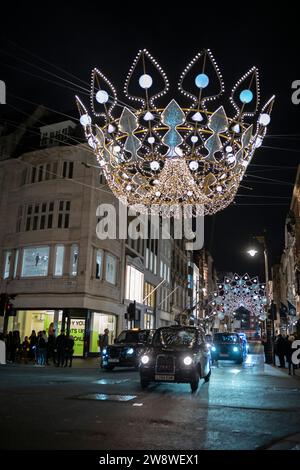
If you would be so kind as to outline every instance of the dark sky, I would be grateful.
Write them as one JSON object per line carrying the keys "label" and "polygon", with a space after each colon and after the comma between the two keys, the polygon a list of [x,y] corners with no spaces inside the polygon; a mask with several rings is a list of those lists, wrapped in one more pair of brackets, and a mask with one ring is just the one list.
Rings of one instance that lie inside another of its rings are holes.
{"label": "dark sky", "polygon": [[[37,4],[28,2],[18,5],[6,6],[1,18],[0,77],[7,85],[9,105],[29,111],[30,106],[16,96],[62,111],[72,108],[74,104],[74,91],[26,74],[25,71],[56,81],[61,85],[71,85],[32,67],[31,63],[84,86],[78,79],[89,82],[91,69],[96,65],[109,77],[119,90],[119,98],[124,100],[122,85],[130,65],[138,50],[146,46],[166,71],[172,85],[176,86],[179,74],[190,59],[202,48],[211,48],[223,75],[227,92],[239,78],[253,65],[259,66],[260,74],[262,104],[274,93],[277,97],[268,134],[263,147],[257,150],[242,184],[254,189],[240,189],[235,204],[214,216],[214,231],[211,217],[206,219],[206,242],[211,248],[217,267],[223,271],[261,273],[262,265],[259,260],[249,259],[245,253],[252,237],[266,230],[269,253],[271,263],[278,262],[283,247],[284,221],[287,214],[300,153],[299,128],[300,106],[295,106],[291,100],[291,85],[294,80],[300,80],[298,24],[297,16],[293,9],[283,10],[276,5],[265,13],[261,10],[263,2],[255,3],[228,2],[226,9],[218,10],[216,2],[207,2],[211,7],[203,7],[203,2],[183,2],[179,7],[176,2],[164,3],[163,9],[155,2],[139,2],[138,6],[128,1],[126,7],[120,8],[117,2],[106,4],[102,2],[81,2],[78,7],[72,2]],[[50,62],[75,75],[77,80],[52,67]],[[21,47],[49,62],[45,63],[21,50]],[[287,182],[282,184],[258,178],[256,176]],[[268,168],[256,165],[273,165],[281,168]],[[21,57],[29,63],[20,62]]]}

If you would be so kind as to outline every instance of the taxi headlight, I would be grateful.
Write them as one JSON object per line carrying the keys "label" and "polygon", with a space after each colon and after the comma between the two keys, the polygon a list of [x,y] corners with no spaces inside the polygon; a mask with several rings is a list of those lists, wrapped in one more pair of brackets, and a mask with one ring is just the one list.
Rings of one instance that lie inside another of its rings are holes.
{"label": "taxi headlight", "polygon": [[238,347],[236,346],[234,346],[233,349],[234,352],[238,352]]}
{"label": "taxi headlight", "polygon": [[214,346],[212,346],[211,349],[214,353],[216,351],[216,347]]}
{"label": "taxi headlight", "polygon": [[192,362],[193,362],[191,357],[190,356],[186,356],[183,360],[184,364],[188,366],[192,364]]}
{"label": "taxi headlight", "polygon": [[133,348],[129,348],[127,351],[127,355],[132,355],[134,353],[134,349]]}
{"label": "taxi headlight", "polygon": [[141,359],[141,361],[143,364],[147,364],[148,363],[150,359],[148,355],[143,355]]}
{"label": "taxi headlight", "polygon": [[107,354],[107,350],[105,347],[102,351],[102,354],[105,355]]}

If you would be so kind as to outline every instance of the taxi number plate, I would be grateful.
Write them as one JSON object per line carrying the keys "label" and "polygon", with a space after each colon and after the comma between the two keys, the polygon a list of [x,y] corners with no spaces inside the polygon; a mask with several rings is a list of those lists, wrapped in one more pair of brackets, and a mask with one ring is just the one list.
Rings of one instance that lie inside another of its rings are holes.
{"label": "taxi number plate", "polygon": [[111,363],[118,363],[119,361],[119,359],[109,359],[108,362]]}
{"label": "taxi number plate", "polygon": [[219,354],[220,357],[228,357],[229,355],[230,354],[226,354],[222,353],[224,354]]}
{"label": "taxi number plate", "polygon": [[173,381],[175,377],[173,376],[175,375],[166,375],[156,374],[155,376],[155,380],[168,381]]}

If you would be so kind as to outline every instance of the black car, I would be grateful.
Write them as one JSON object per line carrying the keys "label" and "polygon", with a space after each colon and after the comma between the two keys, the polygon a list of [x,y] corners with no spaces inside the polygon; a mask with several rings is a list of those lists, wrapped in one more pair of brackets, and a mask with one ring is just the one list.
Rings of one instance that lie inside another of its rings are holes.
{"label": "black car", "polygon": [[206,344],[204,331],[198,327],[188,326],[170,326],[157,329],[150,344],[144,352],[141,358],[140,369],[140,380],[141,386],[144,390],[151,382],[162,382],[189,383],[193,393],[197,390],[200,378],[204,378],[205,382],[208,382],[211,374],[211,358],[210,351]]}
{"label": "black car", "polygon": [[102,354],[102,360],[101,367],[107,370],[111,370],[115,367],[138,367],[141,354],[142,354],[148,341],[153,333],[153,330],[148,330],[132,329],[130,330],[125,330],[120,333],[113,345],[110,345],[103,349]]}
{"label": "black car", "polygon": [[246,348],[242,339],[238,333],[225,332],[223,333],[215,333],[213,339],[213,345],[211,348],[211,352],[213,361],[222,360],[229,360],[234,361],[238,364],[242,364],[247,355]]}

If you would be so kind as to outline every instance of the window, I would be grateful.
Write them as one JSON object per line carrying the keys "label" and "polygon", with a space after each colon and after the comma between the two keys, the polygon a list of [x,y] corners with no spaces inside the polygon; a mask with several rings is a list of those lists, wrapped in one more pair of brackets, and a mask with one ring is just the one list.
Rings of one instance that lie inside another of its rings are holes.
{"label": "window", "polygon": [[70,205],[70,201],[59,201],[58,221],[58,228],[68,228],[69,226]]}
{"label": "window", "polygon": [[4,257],[4,267],[3,278],[6,279],[9,277],[10,273],[11,264],[12,252],[10,251],[6,251]]}
{"label": "window", "polygon": [[155,307],[155,297],[156,295],[155,286],[147,282],[145,282],[144,285],[144,292],[145,304],[153,308]]}
{"label": "window", "polygon": [[126,299],[142,303],[143,299],[144,276],[144,274],[140,271],[131,265],[127,265],[126,270],[126,276],[125,297]]}
{"label": "window", "polygon": [[64,254],[65,249],[63,245],[56,245],[55,254],[55,266],[54,275],[57,276],[62,276],[63,274]]}
{"label": "window", "polygon": [[100,279],[101,277],[102,264],[103,254],[102,250],[98,249],[97,251],[96,249],[96,270],[95,275],[96,279]]}
{"label": "window", "polygon": [[62,173],[63,178],[67,178],[71,179],[73,176],[73,169],[74,163],[71,161],[64,161],[63,164],[63,175]]}
{"label": "window", "polygon": [[78,246],[77,244],[73,244],[71,247],[70,260],[70,274],[71,276],[75,276],[77,275],[78,263],[78,257],[79,251]]}
{"label": "window", "polygon": [[31,183],[34,183],[35,182],[36,172],[36,167],[32,167],[31,176]]}
{"label": "window", "polygon": [[21,276],[24,277],[30,277],[47,276],[48,272],[49,254],[50,250],[48,246],[43,246],[41,247],[35,247],[25,248],[23,251],[22,269]]}
{"label": "window", "polygon": [[38,171],[38,182],[39,182],[43,181],[44,170],[44,166],[42,165],[40,165]]}
{"label": "window", "polygon": [[26,231],[35,230],[43,230],[47,228],[52,228],[54,206],[54,202],[45,202],[32,205],[27,205],[26,228],[25,226]]}
{"label": "window", "polygon": [[19,256],[19,252],[18,248],[15,252],[14,268],[14,270],[13,277],[16,278],[17,274],[18,264]]}
{"label": "window", "polygon": [[116,284],[116,258],[113,256],[109,254],[106,254],[106,258],[105,277],[106,281],[112,284]]}

